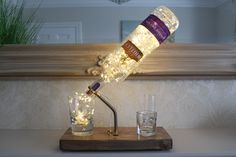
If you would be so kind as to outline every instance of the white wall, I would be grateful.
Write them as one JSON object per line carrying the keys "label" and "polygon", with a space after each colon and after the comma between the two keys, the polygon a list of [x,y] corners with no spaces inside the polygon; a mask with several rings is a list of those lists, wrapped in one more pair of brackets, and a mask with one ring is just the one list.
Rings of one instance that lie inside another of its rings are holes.
{"label": "white wall", "polygon": [[[236,128],[236,80],[201,81],[203,80],[195,81],[182,80],[176,81],[161,80],[157,81],[126,81],[117,85],[107,87],[102,90],[103,94],[110,99],[109,101],[116,106],[118,112],[119,126],[136,126],[136,111],[143,109],[144,94],[156,94],[157,98],[157,110],[158,116],[157,121],[157,125],[167,128],[218,128],[223,127],[232,128]],[[72,80],[26,80],[0,81],[0,129],[66,129],[69,124],[69,119],[67,97],[77,90],[83,92],[92,81]],[[103,105],[98,99],[95,108],[95,122],[96,126],[109,126],[112,122],[112,116],[110,112],[104,104]]]}
{"label": "white wall", "polygon": [[[39,9],[38,15],[39,19],[43,19],[44,22],[82,22],[83,42],[86,43],[93,43],[116,42],[120,42],[120,25],[121,20],[144,20],[154,8],[146,7],[82,7],[78,8],[74,7],[75,8],[45,8]],[[176,42],[185,42],[190,43],[194,42],[209,43],[215,42],[217,37],[216,27],[216,9],[208,8],[172,8],[176,14],[179,18],[180,22],[180,26],[176,34]]]}
{"label": "white wall", "polygon": [[225,3],[217,8],[217,13],[218,19],[217,23],[218,35],[218,41],[221,42],[236,42],[236,6],[236,1],[226,1]]}
{"label": "white wall", "polygon": [[217,18],[216,14],[216,10],[213,8],[175,8],[176,13],[179,18],[180,22],[180,26],[176,34],[176,42],[179,43],[183,43],[181,42],[188,43],[212,43],[216,42],[217,33],[216,24],[216,18]]}
{"label": "white wall", "polygon": [[82,22],[83,42],[86,43],[90,43],[97,42],[95,43],[114,42],[120,42],[120,20],[135,19],[144,19],[147,14],[148,14],[149,10],[148,8],[136,8],[132,10],[135,14],[130,14],[130,9],[128,8],[120,9],[116,7],[114,8],[104,7],[106,8],[100,7],[93,7],[95,8],[90,7],[90,8],[83,7],[81,8],[52,8],[54,9],[48,8],[40,9],[39,16],[46,22],[75,22],[80,21]]}

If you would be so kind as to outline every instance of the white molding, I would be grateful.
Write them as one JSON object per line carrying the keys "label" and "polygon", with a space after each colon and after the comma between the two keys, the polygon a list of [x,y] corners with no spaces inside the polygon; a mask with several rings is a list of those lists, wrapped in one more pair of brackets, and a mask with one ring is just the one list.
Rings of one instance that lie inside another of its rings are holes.
{"label": "white molding", "polygon": [[83,43],[82,36],[82,23],[80,22],[58,22],[60,23],[56,22],[47,22],[49,23],[44,23],[42,27],[42,29],[47,28],[73,28],[75,31],[75,43],[73,44],[79,43]]}
{"label": "white molding", "polygon": [[41,3],[41,7],[44,8],[48,8],[67,7],[153,7],[157,6],[164,5],[171,7],[208,7],[213,8],[218,6],[222,4],[228,0],[132,0],[121,5],[118,5],[108,0],[25,0],[26,3],[28,8],[35,7],[39,4]]}

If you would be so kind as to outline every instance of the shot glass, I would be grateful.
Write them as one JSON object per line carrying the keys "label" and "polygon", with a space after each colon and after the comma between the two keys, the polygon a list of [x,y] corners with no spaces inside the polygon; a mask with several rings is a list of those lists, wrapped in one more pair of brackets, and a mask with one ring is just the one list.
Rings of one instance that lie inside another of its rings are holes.
{"label": "shot glass", "polygon": [[76,93],[75,95],[71,97],[70,95],[69,100],[69,110],[71,126],[72,134],[78,136],[86,136],[91,135],[93,134],[94,124],[93,118],[94,114],[94,100],[89,98],[84,95],[80,95]]}
{"label": "shot glass", "polygon": [[136,115],[137,123],[137,134],[143,136],[154,136],[156,133],[156,126],[157,112],[153,111],[139,111],[139,113],[138,111]]}

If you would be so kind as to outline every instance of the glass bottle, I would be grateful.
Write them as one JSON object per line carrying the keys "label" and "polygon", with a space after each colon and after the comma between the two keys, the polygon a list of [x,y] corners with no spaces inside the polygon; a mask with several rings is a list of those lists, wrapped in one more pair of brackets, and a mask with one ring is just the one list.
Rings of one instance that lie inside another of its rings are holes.
{"label": "glass bottle", "polygon": [[179,24],[178,18],[175,15],[170,9],[164,6],[160,6],[153,11],[141,24],[137,26],[135,30],[122,42],[122,46],[117,48],[111,53],[107,55],[102,64],[103,71],[100,75],[100,79],[92,83],[89,87],[96,91],[100,90],[106,83],[109,83],[114,81],[117,82],[125,80],[139,65],[146,57],[148,55],[154,50],[162,43],[178,28]]}

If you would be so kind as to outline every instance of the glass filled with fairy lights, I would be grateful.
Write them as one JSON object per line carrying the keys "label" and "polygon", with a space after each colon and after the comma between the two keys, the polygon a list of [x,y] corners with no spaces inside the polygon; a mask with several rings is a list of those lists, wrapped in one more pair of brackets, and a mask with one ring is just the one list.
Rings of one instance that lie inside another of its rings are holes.
{"label": "glass filled with fairy lights", "polygon": [[92,134],[94,125],[93,121],[94,107],[94,99],[97,97],[103,102],[113,111],[114,117],[114,128],[111,134],[118,135],[117,124],[117,115],[115,110],[113,106],[100,95],[99,92],[105,85],[109,83],[122,81],[126,79],[139,65],[147,56],[168,38],[171,34],[175,32],[179,25],[179,21],[173,12],[168,8],[164,6],[160,6],[153,11],[141,24],[137,26],[135,30],[121,43],[121,46],[115,49],[111,53],[107,55],[102,64],[103,69],[98,80],[94,81],[91,85],[88,86],[88,89],[83,92],[77,92],[72,96],[69,97],[70,115],[72,133],[75,135],[84,136]]}

